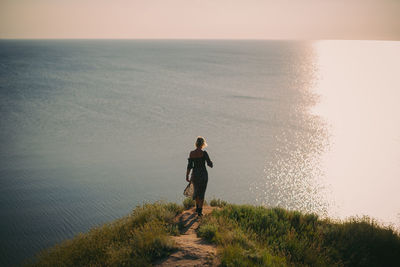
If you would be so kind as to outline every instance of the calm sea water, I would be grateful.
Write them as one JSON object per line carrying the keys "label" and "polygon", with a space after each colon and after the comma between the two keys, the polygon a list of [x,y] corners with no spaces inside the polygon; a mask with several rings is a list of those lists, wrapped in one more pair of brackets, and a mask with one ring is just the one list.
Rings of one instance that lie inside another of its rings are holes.
{"label": "calm sea water", "polygon": [[341,217],[365,214],[395,224],[400,222],[400,198],[398,194],[400,171],[400,109],[397,103],[399,96],[400,42],[337,41],[311,42],[289,41],[121,41],[91,40],[57,41],[1,40],[0,45],[0,201],[0,264],[15,264],[60,241],[127,214],[138,204],[160,200],[182,202],[185,179],[186,160],[197,135],[205,136],[209,144],[208,151],[215,167],[209,170],[209,186],[205,198],[218,197],[232,202],[276,206]]}

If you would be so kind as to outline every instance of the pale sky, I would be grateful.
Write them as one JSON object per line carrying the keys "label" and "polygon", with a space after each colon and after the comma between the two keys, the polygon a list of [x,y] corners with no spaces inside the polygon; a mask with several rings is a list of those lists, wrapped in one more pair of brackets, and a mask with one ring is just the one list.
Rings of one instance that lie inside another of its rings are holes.
{"label": "pale sky", "polygon": [[0,0],[0,38],[140,38],[225,39],[373,39],[400,40],[400,0],[108,0]]}

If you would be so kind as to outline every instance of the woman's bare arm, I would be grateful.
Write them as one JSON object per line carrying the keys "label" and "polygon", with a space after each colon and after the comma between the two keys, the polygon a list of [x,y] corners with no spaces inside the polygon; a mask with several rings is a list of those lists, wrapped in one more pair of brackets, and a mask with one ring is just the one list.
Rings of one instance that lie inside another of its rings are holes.
{"label": "woman's bare arm", "polygon": [[192,152],[190,152],[188,162],[186,176],[186,181],[189,182],[190,182],[189,176],[190,172],[193,167],[193,163],[190,159],[192,155]]}
{"label": "woman's bare arm", "polygon": [[210,159],[208,154],[205,150],[204,152],[205,154],[205,158],[208,166],[212,168],[213,167],[213,163]]}
{"label": "woman's bare arm", "polygon": [[186,181],[189,182],[190,182],[189,177],[190,171],[192,170],[188,169],[187,170],[186,177]]}

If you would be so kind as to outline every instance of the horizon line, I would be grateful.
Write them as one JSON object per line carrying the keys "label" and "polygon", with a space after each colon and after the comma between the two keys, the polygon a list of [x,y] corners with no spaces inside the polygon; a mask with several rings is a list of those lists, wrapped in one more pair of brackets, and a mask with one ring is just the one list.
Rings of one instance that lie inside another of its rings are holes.
{"label": "horizon line", "polygon": [[74,38],[76,37],[70,38],[41,38],[37,37],[31,38],[1,38],[0,36],[0,40],[158,40],[163,41],[173,40],[192,41],[190,40],[196,41],[200,41],[204,40],[205,41],[209,40],[218,41],[390,41],[399,42],[400,39],[347,39],[343,38],[331,39],[313,39],[291,38]]}

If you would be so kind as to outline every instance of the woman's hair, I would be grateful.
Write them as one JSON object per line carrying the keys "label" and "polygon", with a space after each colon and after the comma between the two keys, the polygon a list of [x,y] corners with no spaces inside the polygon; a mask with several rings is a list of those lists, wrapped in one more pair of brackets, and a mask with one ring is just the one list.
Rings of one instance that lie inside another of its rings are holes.
{"label": "woman's hair", "polygon": [[202,149],[206,147],[207,147],[207,145],[206,141],[204,137],[198,136],[196,142],[195,141],[195,146],[196,148],[200,148]]}

